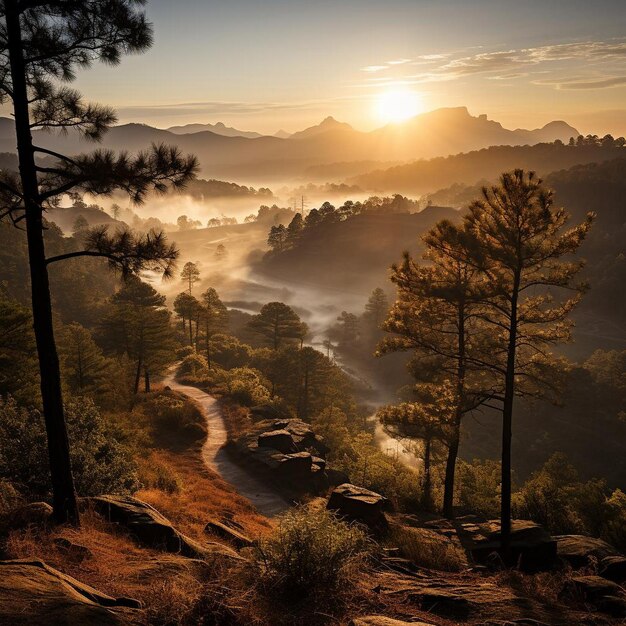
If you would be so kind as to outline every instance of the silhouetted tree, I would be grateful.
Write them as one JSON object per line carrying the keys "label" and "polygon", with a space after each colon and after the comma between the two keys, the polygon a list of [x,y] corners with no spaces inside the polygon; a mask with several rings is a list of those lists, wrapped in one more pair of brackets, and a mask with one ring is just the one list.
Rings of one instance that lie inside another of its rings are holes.
{"label": "silhouetted tree", "polygon": [[183,331],[187,333],[187,327],[186,323],[188,322],[188,333],[190,346],[194,346],[193,321],[197,319],[197,315],[200,305],[197,299],[193,296],[186,292],[182,292],[176,296],[173,305],[174,310],[181,320],[183,325]]}
{"label": "silhouetted tree", "polygon": [[280,253],[286,249],[287,239],[287,230],[284,225],[280,224],[271,227],[268,236],[267,243],[273,253]]}
{"label": "silhouetted tree", "polygon": [[203,327],[208,368],[211,369],[212,365],[211,352],[211,344],[213,336],[217,334],[222,333],[226,330],[228,319],[227,309],[221,300],[217,292],[214,288],[209,288],[201,295],[200,310],[200,317]]}
{"label": "silhouetted tree", "polygon": [[[28,243],[34,329],[40,368],[42,399],[49,449],[54,517],[57,522],[79,522],[64,415],[58,356],[54,339],[48,272],[48,266],[63,259],[83,255],[102,256],[126,273],[140,266],[168,268],[176,257],[176,248],[148,245],[139,250],[117,247],[120,239],[104,236],[86,240],[85,250],[46,259],[44,240],[43,211],[65,193],[107,194],[117,189],[128,192],[134,201],[141,201],[149,190],[164,191],[169,183],[180,188],[196,172],[197,164],[194,158],[182,158],[178,150],[157,146],[131,157],[126,154],[116,156],[108,150],[71,158],[32,144],[32,129],[72,128],[89,139],[98,139],[116,119],[112,109],[83,103],[78,92],[62,84],[72,79],[76,67],[87,67],[97,59],[115,65],[123,53],[141,52],[151,45],[152,33],[139,4],[132,0],[111,0],[107,2],[24,2],[20,0],[2,0],[0,34],[4,44],[4,54],[0,62],[0,92],[2,99],[12,101],[19,165],[19,177],[3,171],[0,180],[0,218],[10,218],[15,225],[25,221]],[[37,165],[34,158],[38,152],[59,159],[53,167]]]}
{"label": "silhouetted tree", "polygon": [[380,330],[389,310],[389,301],[384,291],[380,288],[375,288],[372,292],[365,306],[365,311],[364,316],[368,323],[372,332],[375,333]]}
{"label": "silhouetted tree", "polygon": [[249,328],[267,338],[271,346],[276,350],[280,347],[285,340],[302,340],[307,330],[306,325],[302,322],[297,314],[286,304],[279,302],[270,302],[262,307],[260,313],[254,316],[248,323]]}
{"label": "silhouetted tree", "polygon": [[[511,444],[514,395],[541,396],[555,387],[554,358],[547,350],[551,345],[568,340],[571,334],[570,312],[581,299],[585,284],[574,284],[573,280],[583,265],[580,261],[562,261],[560,257],[575,254],[592,225],[593,214],[589,213],[583,223],[565,230],[568,217],[564,209],[554,207],[552,194],[533,173],[516,170],[502,174],[499,185],[483,189],[483,198],[470,206],[465,222],[479,244],[476,254],[476,263],[493,288],[492,296],[484,301],[487,311],[483,317],[492,327],[501,344],[493,349],[485,365],[501,377],[504,389],[501,399],[503,420],[502,447],[501,537],[503,553],[507,554],[510,549],[511,517]],[[574,291],[574,295],[556,303],[551,292],[561,290]]]}
{"label": "silhouetted tree", "polygon": [[186,262],[181,272],[180,276],[182,281],[187,283],[188,287],[189,295],[192,295],[192,289],[194,284],[200,280],[200,273],[197,264],[190,262]]}
{"label": "silhouetted tree", "polygon": [[169,312],[165,306],[166,299],[151,286],[135,277],[130,277],[123,286],[111,299],[112,309],[104,319],[102,325],[102,334],[103,342],[119,354],[126,354],[135,364],[134,394],[138,393],[142,375],[143,374],[146,392],[150,391],[150,382],[152,374],[158,374],[173,358],[174,344]]}
{"label": "silhouetted tree", "polygon": [[228,255],[228,253],[226,247],[222,244],[218,244],[214,256],[217,261],[221,261],[225,259]]}

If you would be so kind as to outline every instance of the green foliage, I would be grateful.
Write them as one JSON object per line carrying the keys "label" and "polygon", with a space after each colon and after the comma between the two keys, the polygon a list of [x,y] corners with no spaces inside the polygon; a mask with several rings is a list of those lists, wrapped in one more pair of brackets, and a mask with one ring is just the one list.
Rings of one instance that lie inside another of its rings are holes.
{"label": "green foliage", "polygon": [[594,479],[584,482],[580,481],[578,473],[563,454],[555,453],[546,462],[540,470],[536,471],[514,496],[514,512],[518,517],[535,521],[543,525],[551,531],[558,534],[581,533],[601,537],[622,551],[626,545],[626,497],[622,491],[617,488],[612,494],[603,480]]}
{"label": "green foliage", "polygon": [[255,562],[259,570],[260,581],[270,597],[279,597],[283,600],[292,600],[315,596],[323,596],[327,601],[329,594],[345,588],[359,576],[366,557],[371,553],[373,546],[365,532],[358,527],[339,520],[331,513],[323,509],[312,511],[300,506],[281,516],[273,533],[266,539],[261,540],[255,552]]}
{"label": "green foliage", "polygon": [[164,433],[175,434],[177,438],[181,438],[186,442],[199,440],[206,436],[206,426],[204,417],[198,406],[187,398],[175,392],[161,392],[149,396],[144,403],[143,410],[151,419],[157,431]]}
{"label": "green foliage", "polygon": [[500,510],[500,499],[501,467],[499,462],[492,460],[474,460],[471,464],[464,461],[458,461],[458,501],[461,507],[468,511],[482,514],[489,518],[498,517]]}
{"label": "green foliage", "polygon": [[262,404],[266,404],[270,399],[270,393],[265,383],[261,373],[249,367],[241,367],[225,371],[222,383],[220,387],[228,397],[238,404],[245,407],[250,407]]}
{"label": "green foliage", "polygon": [[32,318],[29,310],[14,300],[7,297],[0,291],[0,395],[5,396],[9,393],[26,404],[35,405],[39,403],[39,380],[37,364],[35,353],[35,343],[32,328]]}
{"label": "green foliage", "polygon": [[[83,496],[96,495],[104,493],[128,493],[138,488],[136,469],[130,453],[114,436],[111,429],[90,398],[75,398],[67,403],[65,409],[73,470],[77,492]],[[20,408],[12,398],[0,401],[0,438],[3,443],[0,453],[0,479],[8,480],[28,498],[46,498],[50,492],[50,482],[45,428],[41,413],[34,409]]]}
{"label": "green foliage", "polygon": [[249,329],[261,335],[262,335],[275,350],[288,341],[298,340],[302,340],[306,334],[307,330],[306,324],[302,322],[297,314],[286,304],[279,302],[270,302],[262,307],[260,313],[252,318],[248,324]]}
{"label": "green foliage", "polygon": [[207,362],[205,357],[193,351],[193,348],[190,354],[184,357],[178,369],[178,374],[183,376],[189,374],[194,375],[198,375],[208,369]]}

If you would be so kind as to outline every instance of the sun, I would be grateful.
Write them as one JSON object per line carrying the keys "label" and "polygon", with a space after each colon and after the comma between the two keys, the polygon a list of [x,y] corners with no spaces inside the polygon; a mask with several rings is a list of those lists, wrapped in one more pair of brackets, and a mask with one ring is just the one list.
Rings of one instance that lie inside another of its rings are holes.
{"label": "sun", "polygon": [[409,89],[395,89],[383,92],[376,97],[376,112],[377,116],[382,122],[391,123],[401,122],[418,114],[423,110],[422,96],[418,93]]}

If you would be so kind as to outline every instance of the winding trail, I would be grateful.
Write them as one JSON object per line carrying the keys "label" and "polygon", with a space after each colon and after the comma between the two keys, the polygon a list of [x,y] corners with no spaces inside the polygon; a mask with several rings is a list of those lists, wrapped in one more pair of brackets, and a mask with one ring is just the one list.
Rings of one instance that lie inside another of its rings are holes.
{"label": "winding trail", "polygon": [[262,515],[271,518],[283,513],[291,507],[290,503],[270,487],[233,462],[223,447],[227,440],[227,429],[218,402],[214,397],[195,387],[180,384],[175,379],[175,367],[168,372],[162,383],[187,396],[196,402],[204,414],[207,423],[208,435],[202,450],[203,461],[209,468],[217,472],[224,480],[232,485],[240,494],[248,499]]}

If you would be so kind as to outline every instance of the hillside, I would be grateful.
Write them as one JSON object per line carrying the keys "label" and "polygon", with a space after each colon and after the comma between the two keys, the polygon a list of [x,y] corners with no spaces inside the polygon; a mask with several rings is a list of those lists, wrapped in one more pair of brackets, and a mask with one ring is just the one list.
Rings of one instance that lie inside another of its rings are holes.
{"label": "hillside", "polygon": [[[151,143],[163,143],[180,146],[180,150],[198,155],[203,176],[254,179],[262,177],[275,179],[289,175],[302,175],[308,167],[343,161],[362,161],[364,157],[371,161],[403,161],[449,155],[496,145],[534,144],[543,141],[566,140],[579,134],[576,129],[561,122],[554,122],[538,130],[509,130],[483,115],[475,117],[463,107],[454,109],[441,109],[420,115],[401,124],[390,124],[370,132],[362,132],[329,117],[319,124],[287,137],[254,136],[221,126],[197,125],[185,132],[185,127],[163,130],[142,124],[126,124],[111,128],[101,144],[106,148],[134,152],[149,147]],[[57,151],[74,154],[93,149],[93,145],[82,140],[71,130],[65,136],[35,130],[33,136],[36,144]],[[0,151],[14,151],[15,143],[11,120],[0,117]]]}
{"label": "hillside", "polygon": [[446,157],[418,161],[385,169],[377,170],[349,179],[349,182],[367,190],[379,193],[388,191],[396,193],[417,194],[429,193],[454,184],[473,184],[481,180],[495,180],[500,172],[516,168],[531,169],[542,175],[581,164],[610,160],[624,154],[624,147],[594,145],[570,146],[557,143],[542,143],[537,145],[509,146],[500,145],[470,152]]}

